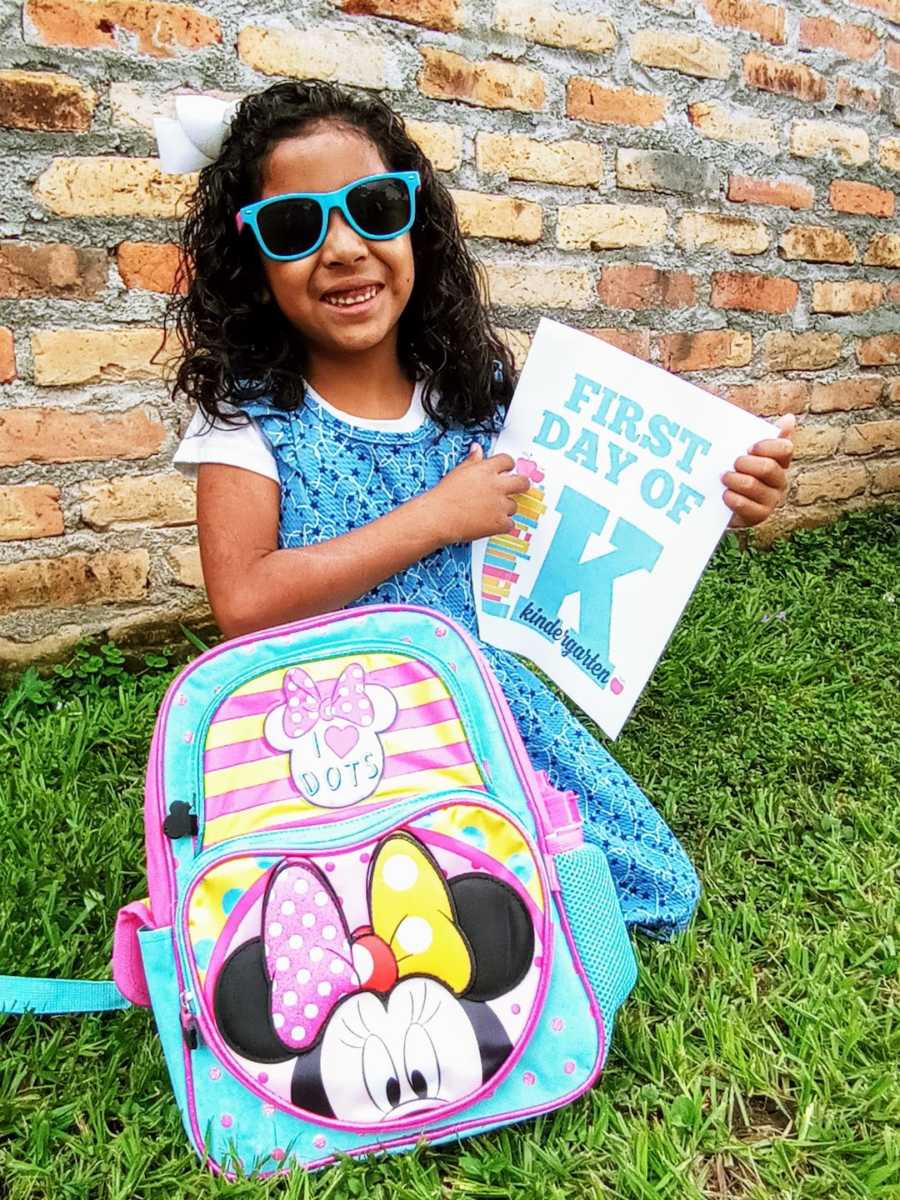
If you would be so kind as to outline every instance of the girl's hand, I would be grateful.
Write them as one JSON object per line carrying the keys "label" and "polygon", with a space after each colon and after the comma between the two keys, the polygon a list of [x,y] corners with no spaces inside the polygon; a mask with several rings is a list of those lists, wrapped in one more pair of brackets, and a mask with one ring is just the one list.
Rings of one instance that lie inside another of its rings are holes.
{"label": "girl's hand", "polygon": [[729,529],[740,529],[757,525],[766,520],[783,501],[787,490],[787,471],[793,455],[792,435],[797,422],[792,413],[778,418],[777,425],[782,436],[777,439],[766,439],[753,446],[747,455],[737,458],[733,470],[723,474],[722,481],[726,486],[724,501],[734,514],[728,524]]}
{"label": "girl's hand", "polygon": [[485,459],[481,446],[474,442],[466,459],[446,475],[425,497],[433,509],[440,532],[441,545],[473,541],[496,534],[510,532],[515,528],[511,518],[516,510],[516,494],[527,491],[531,485],[525,476],[513,473],[514,461],[508,454],[498,454]]}

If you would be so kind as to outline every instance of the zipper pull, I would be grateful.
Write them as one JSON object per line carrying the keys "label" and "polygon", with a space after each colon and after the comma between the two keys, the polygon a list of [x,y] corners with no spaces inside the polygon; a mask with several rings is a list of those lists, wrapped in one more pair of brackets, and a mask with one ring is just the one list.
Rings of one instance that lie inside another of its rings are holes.
{"label": "zipper pull", "polygon": [[199,1024],[195,1015],[195,1006],[193,993],[189,990],[185,990],[180,993],[181,1021],[183,1040],[190,1051],[196,1050],[200,1044],[200,1037]]}
{"label": "zipper pull", "polygon": [[551,784],[545,772],[536,772],[540,789],[538,798],[540,810],[544,820],[545,839],[548,850],[554,855],[578,848],[583,844],[582,826],[583,822],[579,808],[577,794],[573,791],[560,791]]}

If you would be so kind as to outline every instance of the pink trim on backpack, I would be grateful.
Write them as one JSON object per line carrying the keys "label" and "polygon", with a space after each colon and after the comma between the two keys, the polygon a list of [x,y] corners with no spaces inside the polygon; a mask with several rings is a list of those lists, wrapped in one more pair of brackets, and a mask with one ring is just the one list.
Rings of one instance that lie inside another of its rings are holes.
{"label": "pink trim on backpack", "polygon": [[135,1005],[149,1007],[151,1002],[137,935],[141,929],[155,928],[152,913],[144,901],[135,901],[119,910],[114,930],[112,964],[113,978],[120,991]]}

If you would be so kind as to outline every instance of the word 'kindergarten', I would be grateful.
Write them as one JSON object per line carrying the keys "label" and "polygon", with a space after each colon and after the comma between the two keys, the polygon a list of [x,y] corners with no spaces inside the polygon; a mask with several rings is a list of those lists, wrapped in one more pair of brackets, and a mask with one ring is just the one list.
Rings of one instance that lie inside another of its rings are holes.
{"label": "word 'kindergarten'", "polygon": [[[640,483],[640,497],[650,508],[665,511],[665,516],[678,525],[683,515],[701,506],[706,496],[674,475],[673,470],[690,477],[697,455],[706,455],[712,447],[708,440],[659,412],[646,417],[644,408],[634,400],[586,376],[576,373],[572,391],[562,407],[591,423],[580,427],[568,417],[547,409],[543,410],[541,427],[534,439],[534,445],[553,451],[564,451],[564,457],[603,477],[609,484],[618,485],[625,473],[636,469],[643,472]],[[596,425],[656,459],[668,460],[669,470],[657,464],[646,470],[646,460],[639,466],[640,455],[608,437],[604,441],[590,425]]]}

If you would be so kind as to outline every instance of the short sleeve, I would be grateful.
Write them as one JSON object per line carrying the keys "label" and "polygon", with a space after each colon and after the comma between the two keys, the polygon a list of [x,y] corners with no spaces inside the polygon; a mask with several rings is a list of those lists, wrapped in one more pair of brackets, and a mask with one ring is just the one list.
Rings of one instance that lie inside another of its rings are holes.
{"label": "short sleeve", "polygon": [[279,479],[276,461],[269,444],[256,421],[248,416],[242,424],[229,425],[211,420],[197,408],[175,454],[174,465],[187,478],[195,478],[200,463],[213,463],[233,466],[252,471],[279,483]]}

